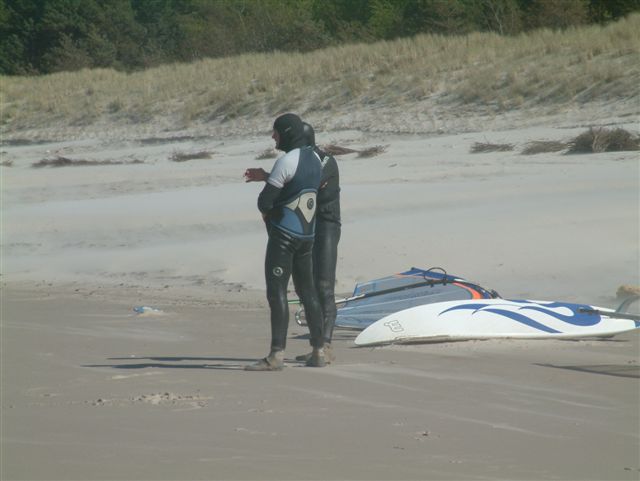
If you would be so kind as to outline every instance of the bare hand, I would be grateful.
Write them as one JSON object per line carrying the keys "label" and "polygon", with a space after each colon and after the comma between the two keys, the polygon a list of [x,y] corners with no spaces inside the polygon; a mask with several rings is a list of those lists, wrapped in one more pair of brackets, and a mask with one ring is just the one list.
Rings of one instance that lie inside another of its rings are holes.
{"label": "bare hand", "polygon": [[266,181],[268,177],[268,173],[264,169],[260,168],[247,168],[244,174],[245,182],[253,182]]}

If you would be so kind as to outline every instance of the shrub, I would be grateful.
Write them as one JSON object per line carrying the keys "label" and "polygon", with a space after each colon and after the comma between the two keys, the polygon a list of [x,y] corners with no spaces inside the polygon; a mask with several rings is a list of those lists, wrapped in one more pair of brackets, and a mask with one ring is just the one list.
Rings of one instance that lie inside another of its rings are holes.
{"label": "shrub", "polygon": [[619,128],[615,129],[597,128],[592,127],[586,132],[579,135],[569,143],[569,149],[567,153],[595,153],[621,151],[631,151],[640,150],[640,137],[634,135],[623,129]]}

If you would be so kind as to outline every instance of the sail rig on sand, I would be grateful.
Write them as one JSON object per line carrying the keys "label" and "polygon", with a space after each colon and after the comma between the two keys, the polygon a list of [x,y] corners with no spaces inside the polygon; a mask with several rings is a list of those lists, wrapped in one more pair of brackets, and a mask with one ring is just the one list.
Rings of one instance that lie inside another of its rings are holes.
{"label": "sail rig on sand", "polygon": [[[457,276],[449,275],[443,268],[435,267],[426,270],[412,266],[409,270],[362,283],[356,285],[352,296],[336,300],[338,309],[335,327],[362,330],[378,320],[394,312],[421,305],[439,302],[458,300],[499,298],[498,293],[493,290],[482,287]],[[301,308],[296,314],[296,321],[301,325],[305,325],[304,312]]]}

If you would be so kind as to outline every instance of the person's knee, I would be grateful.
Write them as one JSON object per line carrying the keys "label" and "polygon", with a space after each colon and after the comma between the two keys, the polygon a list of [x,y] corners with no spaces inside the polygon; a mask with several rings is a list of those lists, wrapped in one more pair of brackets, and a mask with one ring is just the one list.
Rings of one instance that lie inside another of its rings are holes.
{"label": "person's knee", "polygon": [[305,289],[297,291],[299,296],[300,300],[304,303],[312,302],[315,299],[317,299],[315,292],[309,289]]}
{"label": "person's knee", "polygon": [[333,282],[325,279],[319,279],[316,284],[316,288],[321,297],[328,296],[332,296],[333,294]]}
{"label": "person's knee", "polygon": [[267,288],[266,296],[268,301],[270,305],[275,305],[285,303],[287,302],[286,290],[278,288],[272,286]]}
{"label": "person's knee", "polygon": [[267,294],[267,299],[270,305],[272,305],[276,304],[280,302],[281,296],[271,294]]}

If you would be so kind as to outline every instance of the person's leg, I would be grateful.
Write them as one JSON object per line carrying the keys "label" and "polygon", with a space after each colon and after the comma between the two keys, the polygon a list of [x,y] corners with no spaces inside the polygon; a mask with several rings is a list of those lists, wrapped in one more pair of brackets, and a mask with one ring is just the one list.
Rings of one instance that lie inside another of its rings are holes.
{"label": "person's leg", "polygon": [[289,309],[287,301],[287,288],[291,273],[292,259],[293,261],[292,245],[288,238],[273,230],[270,234],[267,246],[264,266],[267,296],[270,308],[271,339],[270,352],[268,356],[254,364],[245,367],[246,370],[255,371],[266,371],[279,370],[284,367],[284,352],[286,345],[289,317]]}
{"label": "person's leg", "polygon": [[324,353],[322,349],[324,344],[323,331],[323,321],[322,312],[313,280],[312,242],[303,242],[294,255],[292,273],[296,291],[299,295],[305,310],[305,314],[310,333],[310,343],[313,348],[313,353],[310,359],[307,361],[307,365],[318,367],[325,366]]}
{"label": "person's leg", "polygon": [[323,313],[323,332],[325,343],[331,343],[337,312],[335,301],[335,286],[338,245],[341,233],[341,228],[340,224],[332,222],[325,222],[319,221],[316,226],[316,235],[314,244],[313,257],[314,279],[316,288]]}
{"label": "person's leg", "polygon": [[[314,282],[321,308],[323,321],[324,353],[326,362],[331,363],[335,358],[331,344],[337,311],[335,301],[335,279],[337,259],[337,246],[340,238],[341,230],[340,224],[331,222],[325,222],[318,220],[316,224],[316,232],[313,249],[313,264]],[[306,361],[311,358],[311,353],[297,356],[295,360]]]}
{"label": "person's leg", "polygon": [[292,267],[294,246],[291,238],[275,233],[269,238],[265,260],[265,276],[267,296],[270,308],[272,337],[271,346],[272,351],[285,351],[289,319],[289,309],[287,297],[287,289]]}

